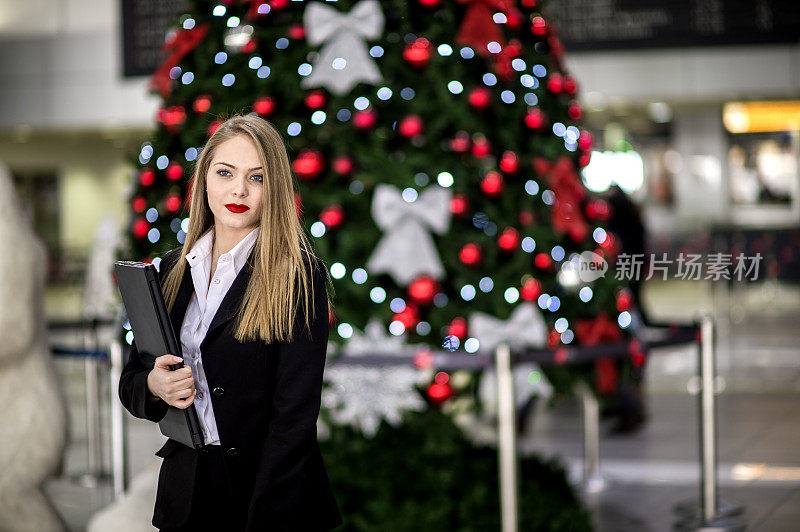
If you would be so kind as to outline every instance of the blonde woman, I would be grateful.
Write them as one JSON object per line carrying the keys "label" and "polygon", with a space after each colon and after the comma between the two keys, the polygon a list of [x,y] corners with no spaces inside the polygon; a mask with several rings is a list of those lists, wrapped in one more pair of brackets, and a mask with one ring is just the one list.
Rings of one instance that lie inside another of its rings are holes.
{"label": "blonde woman", "polygon": [[[205,445],[198,451],[170,438],[156,453],[162,460],[152,524],[162,530],[324,531],[343,523],[316,439],[329,325],[326,266],[313,253],[296,214],[292,176],[284,141],[272,125],[254,114],[233,116],[219,126],[200,153],[193,175],[188,231],[184,244],[165,254],[160,263],[161,284],[175,332],[179,332],[183,358],[168,353],[157,358],[137,352],[135,341],[120,379],[119,398],[132,415],[158,423],[169,405],[184,409],[194,403],[203,429]],[[182,359],[185,366],[172,372],[168,366]]]}

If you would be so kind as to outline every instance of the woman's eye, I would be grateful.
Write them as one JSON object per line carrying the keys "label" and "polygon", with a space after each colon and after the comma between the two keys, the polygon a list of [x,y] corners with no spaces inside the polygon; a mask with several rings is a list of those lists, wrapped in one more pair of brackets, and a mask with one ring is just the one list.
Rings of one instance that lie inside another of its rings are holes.
{"label": "woman's eye", "polygon": [[227,170],[221,169],[223,170],[218,170],[218,174],[222,175],[222,172],[229,173]]}
{"label": "woman's eye", "polygon": [[258,182],[263,182],[263,176],[259,174],[256,174],[251,177],[256,178]]}

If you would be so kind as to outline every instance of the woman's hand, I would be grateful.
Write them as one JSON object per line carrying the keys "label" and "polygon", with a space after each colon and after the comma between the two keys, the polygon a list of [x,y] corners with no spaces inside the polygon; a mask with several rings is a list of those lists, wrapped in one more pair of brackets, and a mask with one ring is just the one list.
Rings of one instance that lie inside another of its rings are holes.
{"label": "woman's hand", "polygon": [[196,394],[196,390],[191,368],[185,365],[177,370],[171,370],[169,366],[181,362],[183,358],[169,354],[166,354],[156,358],[154,366],[147,377],[147,385],[150,392],[170,405],[184,410],[193,403]]}

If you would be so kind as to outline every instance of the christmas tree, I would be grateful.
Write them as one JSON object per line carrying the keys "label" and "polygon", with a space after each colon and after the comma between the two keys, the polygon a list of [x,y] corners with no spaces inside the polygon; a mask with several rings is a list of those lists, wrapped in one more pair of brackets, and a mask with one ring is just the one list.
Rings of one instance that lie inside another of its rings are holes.
{"label": "christmas tree", "polygon": [[[502,341],[517,347],[550,348],[555,364],[544,369],[558,391],[569,391],[578,378],[587,380],[599,391],[613,391],[617,368],[610,360],[581,367],[563,365],[566,345],[592,345],[628,337],[630,294],[613,275],[585,275],[588,266],[613,261],[620,248],[602,226],[610,213],[606,202],[589,196],[578,173],[589,162],[592,136],[582,128],[576,81],[566,71],[557,32],[548,21],[545,1],[478,0],[202,1],[197,0],[180,20],[166,42],[169,57],[153,76],[151,87],[163,97],[156,130],[138,154],[138,178],[133,195],[129,253],[148,261],[183,243],[192,165],[205,141],[227,115],[254,111],[284,132],[296,180],[296,209],[318,252],[329,268],[335,288],[331,341],[345,352],[383,351],[408,346],[470,354],[490,351]],[[419,410],[474,388],[473,378],[456,379],[436,370],[422,397],[412,397],[415,375],[393,374],[393,383],[402,382],[388,402],[404,401],[402,409]],[[343,389],[373,381],[376,407],[370,420],[359,422],[368,434],[379,433],[382,419],[398,424],[398,408],[380,406],[382,380],[373,373],[330,368],[325,376]],[[536,369],[527,369],[523,380],[534,384],[543,377]],[[641,353],[635,353],[631,363],[641,364]]]}
{"label": "christmas tree", "polygon": [[[501,339],[516,345],[553,348],[555,363],[564,361],[560,345],[591,345],[624,337],[629,321],[630,294],[610,274],[587,282],[577,275],[587,258],[612,260],[617,250],[615,239],[601,227],[609,209],[603,200],[590,199],[577,173],[590,159],[591,135],[579,126],[582,110],[576,99],[577,83],[563,68],[563,48],[541,2],[415,0],[313,2],[274,0],[267,2],[195,2],[168,39],[169,57],[154,76],[152,86],[165,98],[156,133],[141,149],[139,183],[133,198],[132,253],[152,258],[182,243],[189,170],[205,140],[226,114],[255,111],[285,132],[297,181],[297,209],[321,256],[330,267],[336,292],[332,342],[344,345],[373,319],[410,344],[470,353],[492,349]],[[577,371],[547,369],[559,390],[570,388]],[[516,310],[527,318],[526,327],[502,327]]]}

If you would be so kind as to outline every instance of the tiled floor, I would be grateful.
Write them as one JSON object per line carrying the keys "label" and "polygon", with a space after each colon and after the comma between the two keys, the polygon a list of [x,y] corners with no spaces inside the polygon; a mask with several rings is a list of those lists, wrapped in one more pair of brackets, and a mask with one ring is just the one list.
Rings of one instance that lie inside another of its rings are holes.
{"label": "tiled floor", "polygon": [[[650,284],[645,295],[658,318],[688,319],[699,309],[725,311],[718,314],[718,368],[728,388],[718,397],[719,467],[720,494],[723,499],[745,506],[738,522],[746,524],[748,530],[778,532],[800,530],[800,356],[795,325],[800,314],[800,292],[793,287],[754,289],[730,299],[713,287],[684,284]],[[669,349],[650,358],[647,379],[649,422],[638,434],[623,437],[603,435],[601,439],[601,470],[607,483],[605,490],[595,494],[581,493],[588,506],[592,507],[597,531],[669,531],[678,518],[673,508],[677,502],[699,499],[698,399],[685,391],[697,367],[695,349]],[[87,458],[85,429],[84,370],[80,360],[58,359],[57,365],[69,401],[71,436],[63,477],[49,480],[45,489],[72,530],[83,531],[91,515],[112,502],[113,491],[107,478],[96,487],[84,487],[77,476],[86,471]],[[520,440],[520,451],[560,456],[577,487],[581,488],[582,420],[577,401],[563,401],[548,408],[539,404],[534,412],[529,433]],[[154,424],[133,418],[127,412],[129,469],[132,475],[159,464],[153,453],[164,439]],[[103,381],[102,396],[116,400],[107,383]],[[108,445],[108,422],[103,423],[103,441]],[[104,452],[105,469],[110,471],[108,450]],[[108,419],[108,400],[103,406],[104,419]],[[148,520],[152,508],[143,508]]]}

